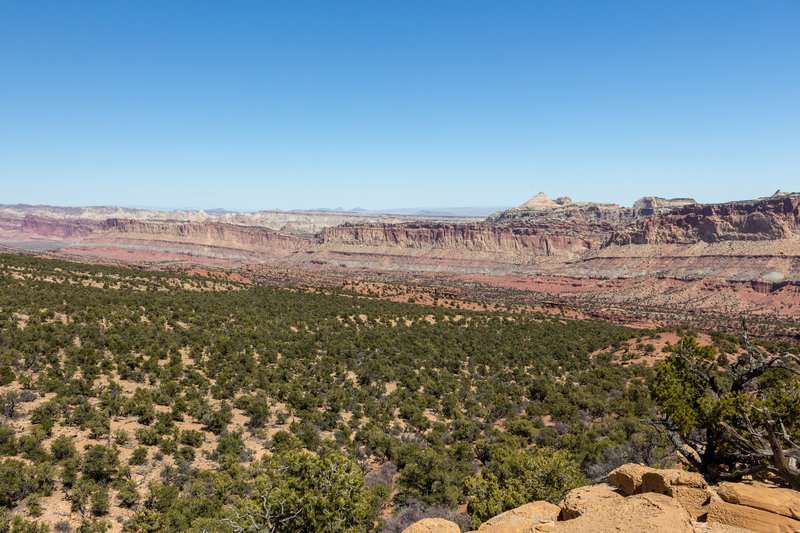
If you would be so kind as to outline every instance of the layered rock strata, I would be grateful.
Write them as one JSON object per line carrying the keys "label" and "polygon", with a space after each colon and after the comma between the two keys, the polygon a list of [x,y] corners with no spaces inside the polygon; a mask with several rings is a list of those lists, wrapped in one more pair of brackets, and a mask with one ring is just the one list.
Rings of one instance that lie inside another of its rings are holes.
{"label": "layered rock strata", "polygon": [[692,204],[677,209],[665,215],[654,216],[640,221],[633,226],[616,232],[611,238],[609,244],[623,245],[638,244],[676,244],[715,243],[725,241],[765,241],[785,239],[800,236],[800,195],[788,195],[753,201],[706,205]]}
{"label": "layered rock strata", "polygon": [[84,243],[100,242],[104,245],[151,247],[155,249],[186,250],[195,253],[238,253],[250,254],[254,257],[271,257],[282,256],[295,251],[305,249],[309,243],[307,239],[281,234],[265,228],[214,223],[140,221],[125,219],[108,219],[102,223],[98,232],[92,234]]}
{"label": "layered rock strata", "polygon": [[68,207],[18,204],[14,205],[0,205],[0,223],[14,221],[18,224],[24,217],[29,216],[58,221],[67,221],[102,222],[108,219],[126,219],[142,221],[179,221],[203,223],[217,223],[247,226],[264,227],[280,232],[310,236],[318,232],[323,228],[348,223],[365,223],[379,221],[386,223],[400,223],[420,220],[469,222],[479,220],[481,217],[455,216],[384,214],[374,214],[358,212],[334,211],[294,211],[266,210],[254,212],[240,212],[189,210],[162,210],[118,207],[114,206],[96,207]]}
{"label": "layered rock strata", "polygon": [[599,247],[605,242],[613,230],[613,226],[577,220],[555,224],[544,223],[513,227],[486,223],[472,224],[426,224],[422,223],[395,225],[384,224],[346,225],[323,229],[317,236],[317,241],[322,247],[335,249],[343,246],[384,248],[399,252],[411,250],[448,250],[466,252],[480,252],[507,253],[509,259],[514,260],[520,252],[525,253],[527,257],[580,254]]}
{"label": "layered rock strata", "polygon": [[[186,213],[187,220],[142,220],[149,212],[116,208],[53,208],[46,206],[0,206],[0,243],[59,248],[61,253],[130,262],[185,261],[229,266],[245,263],[266,263],[280,267],[316,270],[345,268],[469,277],[490,275],[489,283],[577,299],[599,297],[627,305],[660,307],[682,305],[691,300],[693,310],[712,309],[727,313],[772,307],[785,314],[800,314],[800,194],[782,193],[754,201],[699,206],[688,199],[642,198],[632,207],[571,201],[568,197],[551,200],[541,193],[522,206],[492,215],[483,221],[456,219],[390,219],[343,213],[327,214],[268,212],[241,214],[224,213],[204,218],[195,212]],[[298,234],[296,222],[306,228],[320,228],[316,234]],[[277,231],[265,225],[269,221],[285,229]],[[246,220],[259,220],[257,224],[245,225]]]}

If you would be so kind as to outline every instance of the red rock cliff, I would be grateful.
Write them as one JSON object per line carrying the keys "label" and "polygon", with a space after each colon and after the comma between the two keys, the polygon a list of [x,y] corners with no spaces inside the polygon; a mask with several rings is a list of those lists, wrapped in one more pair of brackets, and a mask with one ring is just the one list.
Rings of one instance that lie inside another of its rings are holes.
{"label": "red rock cliff", "polygon": [[526,252],[536,255],[552,255],[562,253],[581,253],[600,246],[614,230],[610,224],[595,224],[573,220],[522,226],[517,227],[485,223],[465,224],[349,224],[323,229],[317,236],[318,242],[326,247],[339,245],[369,247],[392,248],[401,250],[458,250],[488,252]]}
{"label": "red rock cliff", "polygon": [[608,244],[624,245],[633,244],[692,244],[700,242],[712,243],[724,241],[760,241],[784,239],[800,235],[800,195],[789,195],[781,197],[776,197],[744,202],[702,205],[698,204],[684,206],[668,214],[647,218],[629,227],[614,233]]}
{"label": "red rock cliff", "polygon": [[31,240],[39,240],[43,239],[57,241],[68,241],[78,239],[89,235],[98,227],[97,223],[91,221],[70,219],[53,219],[31,215],[27,215],[21,218],[6,216],[0,216],[0,234],[12,235]]}
{"label": "red rock cliff", "polygon": [[270,251],[291,251],[305,248],[310,243],[307,239],[279,234],[266,228],[215,223],[205,223],[161,221],[142,221],[112,218],[103,222],[97,232],[91,238],[106,242],[144,242],[151,246],[165,245],[167,243],[174,245],[194,245],[261,252]]}

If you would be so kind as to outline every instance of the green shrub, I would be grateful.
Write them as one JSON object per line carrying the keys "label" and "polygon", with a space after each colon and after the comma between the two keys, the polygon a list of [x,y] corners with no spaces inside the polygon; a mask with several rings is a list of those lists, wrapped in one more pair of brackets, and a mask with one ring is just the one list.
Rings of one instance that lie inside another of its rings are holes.
{"label": "green shrub", "polygon": [[484,521],[505,511],[522,505],[529,502],[543,500],[555,503],[559,502],[569,490],[589,483],[581,473],[577,464],[568,452],[543,448],[537,448],[524,452],[518,452],[503,446],[499,446],[491,451],[488,465],[479,474],[465,480],[465,488],[469,498],[467,510],[476,526]]}
{"label": "green shrub", "polygon": [[24,462],[14,459],[6,459],[0,465],[0,505],[7,507],[11,507],[23,499],[34,490],[33,484],[30,478],[29,470]]}
{"label": "green shrub", "polygon": [[107,448],[101,445],[90,445],[87,449],[83,457],[82,471],[84,475],[96,481],[107,481],[116,475],[119,465],[118,454],[116,450]]}
{"label": "green shrub", "polygon": [[363,475],[356,463],[337,452],[326,453],[321,456],[313,456],[305,452],[292,452],[273,456],[256,465],[249,498],[237,498],[234,503],[236,511],[227,513],[227,519],[242,527],[252,527],[251,520],[255,521],[258,530],[279,533],[303,531],[326,533],[345,531],[353,533],[365,533],[372,530],[379,502],[365,485]]}
{"label": "green shrub", "polygon": [[137,447],[134,451],[132,455],[129,460],[129,465],[143,465],[147,463],[148,451],[146,447]]}
{"label": "green shrub", "polygon": [[107,514],[110,506],[109,499],[108,489],[102,486],[97,488],[95,492],[91,496],[91,511],[96,516],[101,516]]}
{"label": "green shrub", "polygon": [[77,451],[72,438],[65,435],[61,435],[53,440],[51,444],[51,452],[58,461],[62,461],[76,455]]}
{"label": "green shrub", "polygon": [[0,386],[10,385],[13,381],[17,378],[12,370],[8,365],[2,365],[0,368]]}
{"label": "green shrub", "polygon": [[194,430],[183,430],[180,432],[179,443],[196,448],[202,445],[204,438],[203,434],[201,432]]}
{"label": "green shrub", "polygon": [[140,497],[136,483],[132,480],[127,480],[120,488],[117,494],[117,498],[121,506],[128,508],[132,507],[138,503]]}

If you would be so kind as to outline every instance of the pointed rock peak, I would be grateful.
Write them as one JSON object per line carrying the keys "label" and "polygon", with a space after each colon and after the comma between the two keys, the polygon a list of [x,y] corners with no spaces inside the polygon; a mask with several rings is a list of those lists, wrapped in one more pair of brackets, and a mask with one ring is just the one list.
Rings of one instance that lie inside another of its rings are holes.
{"label": "pointed rock peak", "polygon": [[538,208],[553,207],[557,205],[556,202],[552,201],[544,192],[540,192],[519,207],[524,208]]}

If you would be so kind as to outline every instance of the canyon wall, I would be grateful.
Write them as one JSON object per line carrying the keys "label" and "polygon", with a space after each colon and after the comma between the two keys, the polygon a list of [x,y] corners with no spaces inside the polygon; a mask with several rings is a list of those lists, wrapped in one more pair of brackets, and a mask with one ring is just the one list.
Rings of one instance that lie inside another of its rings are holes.
{"label": "canyon wall", "polygon": [[306,248],[310,245],[308,238],[278,233],[268,228],[206,222],[146,221],[117,218],[110,218],[103,221],[80,219],[52,218],[30,215],[20,218],[0,216],[0,240],[8,242],[47,243],[65,246],[64,250],[80,248],[82,253],[90,253],[93,249],[100,255],[107,255],[110,250],[116,248],[138,249],[144,251],[180,253],[221,258],[229,257],[259,259],[284,256],[289,253]]}
{"label": "canyon wall", "polygon": [[617,205],[583,202],[572,202],[568,197],[552,201],[542,192],[521,206],[490,215],[486,220],[478,223],[446,224],[442,223],[364,224],[347,224],[326,228],[317,234],[317,243],[334,250],[343,247],[359,248],[392,249],[393,253],[412,255],[417,251],[468,251],[508,255],[507,259],[512,262],[529,262],[541,257],[560,256],[573,259],[608,244],[619,231],[656,214],[665,215],[682,206],[694,203],[691,199],[667,199],[648,197],[639,200],[633,208],[624,208]]}
{"label": "canyon wall", "polygon": [[0,205],[0,221],[22,220],[26,215],[42,219],[71,221],[80,220],[86,222],[102,222],[108,219],[126,219],[144,221],[171,221],[216,223],[249,226],[265,227],[279,232],[310,236],[327,227],[350,223],[368,223],[378,221],[384,223],[401,223],[421,220],[441,222],[462,222],[479,221],[480,217],[460,216],[397,214],[373,214],[361,212],[333,211],[295,211],[265,210],[254,212],[241,212],[190,210],[157,210],[109,206],[87,207],[67,207],[19,204],[13,205]]}
{"label": "canyon wall", "polygon": [[81,244],[96,242],[106,245],[141,245],[155,248],[168,248],[172,250],[188,249],[200,251],[205,250],[236,250],[268,256],[279,256],[308,247],[309,241],[305,238],[281,234],[266,228],[205,222],[189,222],[143,221],[124,219],[108,219],[101,224],[99,229]]}
{"label": "canyon wall", "polygon": [[609,244],[623,245],[638,244],[692,244],[701,242],[710,243],[725,241],[764,241],[785,239],[800,235],[800,195],[786,195],[753,201],[703,205],[699,204],[686,205],[666,214],[649,217],[637,222],[633,226],[620,229],[611,237]]}
{"label": "canyon wall", "polygon": [[[391,221],[385,218],[342,214],[277,213],[271,221],[288,228],[280,232],[259,224],[242,224],[254,214],[225,214],[237,224],[206,220],[146,220],[122,216],[95,218],[115,211],[111,208],[51,208],[47,206],[0,207],[0,242],[30,249],[52,248],[61,257],[77,256],[145,265],[190,262],[232,267],[249,263],[305,272],[375,272],[471,279],[499,286],[579,299],[599,298],[603,301],[657,309],[692,307],[686,312],[750,312],[770,308],[785,314],[800,314],[800,194],[783,194],[758,200],[699,206],[688,199],[643,198],[630,208],[535,196],[525,206],[497,213],[484,220],[441,218]],[[298,231],[298,227],[320,229],[315,235]],[[324,226],[337,218],[346,222],[332,227]]]}
{"label": "canyon wall", "polygon": [[0,215],[0,240],[15,241],[39,241],[70,242],[90,235],[100,226],[99,222],[88,220],[64,219],[54,219],[40,216],[28,215],[21,217],[6,216]]}
{"label": "canyon wall", "polygon": [[[389,223],[385,218],[333,214],[352,221],[319,230],[315,235],[299,234],[293,229],[278,232],[265,226],[205,221],[147,220],[125,217],[109,217],[102,220],[68,217],[113,212],[115,208],[51,208],[47,206],[6,206],[0,209],[0,242],[31,242],[56,243],[62,251],[146,261],[148,252],[161,253],[157,260],[180,260],[189,254],[197,262],[206,257],[244,261],[283,261],[289,266],[316,265],[337,267],[440,271],[546,274],[607,279],[659,276],[685,280],[709,278],[740,281],[747,280],[778,282],[797,279],[796,260],[800,254],[800,194],[783,194],[752,201],[699,205],[688,199],[643,198],[632,207],[571,201],[565,197],[552,201],[541,193],[521,207],[497,213],[481,221],[436,218]],[[281,224],[318,215],[281,213],[290,218],[280,219]],[[322,214],[305,226],[324,225],[334,219]],[[55,214],[49,218],[36,213]]]}
{"label": "canyon wall", "polygon": [[47,237],[67,240],[72,239],[86,237],[96,230],[99,225],[91,221],[79,220],[56,220],[30,215],[28,215],[23,218],[19,227],[20,231],[26,234],[36,235],[42,237]]}
{"label": "canyon wall", "polygon": [[326,248],[334,249],[340,246],[390,248],[396,253],[410,253],[437,250],[488,252],[515,254],[522,253],[532,256],[569,255],[580,254],[600,246],[613,231],[613,226],[606,224],[595,224],[583,221],[554,221],[550,224],[542,223],[517,227],[486,223],[462,224],[434,224],[426,223],[345,225],[323,229],[317,236],[317,243]]}

